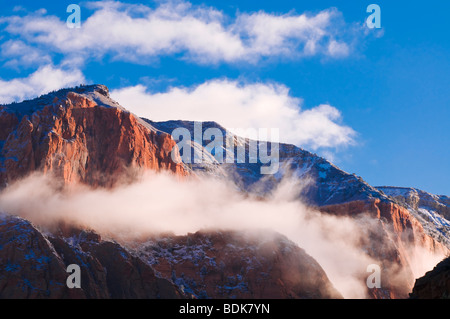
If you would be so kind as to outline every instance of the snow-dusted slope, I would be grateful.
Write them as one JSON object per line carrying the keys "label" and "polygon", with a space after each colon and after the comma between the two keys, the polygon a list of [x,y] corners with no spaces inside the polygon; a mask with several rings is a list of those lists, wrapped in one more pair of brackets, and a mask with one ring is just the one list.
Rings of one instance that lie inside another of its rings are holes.
{"label": "snow-dusted slope", "polygon": [[[261,167],[265,165],[258,159],[258,163],[249,163],[248,158],[249,140],[235,136],[235,144],[246,145],[246,163],[237,163],[236,156],[233,164],[224,163],[220,164],[205,148],[209,141],[204,142],[200,146],[200,141],[192,139],[192,163],[195,155],[201,156],[204,151],[203,163],[187,165],[196,172],[205,172],[219,176],[231,177],[235,183],[246,191],[257,193],[263,195],[270,191],[280,182],[283,177],[291,176],[305,184],[298,196],[313,206],[321,206],[337,204],[359,200],[375,199],[388,200],[386,196],[368,184],[360,177],[343,171],[322,157],[290,144],[279,144],[279,172],[272,175],[261,174]],[[194,137],[194,122],[188,121],[178,121],[156,122],[146,120],[151,126],[170,134],[176,129],[182,127],[188,129]],[[213,122],[202,122],[203,134],[207,129],[216,128],[220,129],[225,137],[227,131],[220,124]],[[228,151],[224,148],[223,153]]]}
{"label": "snow-dusted slope", "polygon": [[[171,134],[176,128],[185,128],[190,132],[192,139],[192,163],[195,155],[201,157],[204,153],[202,163],[186,165],[198,174],[208,174],[233,180],[236,184],[245,191],[264,196],[277,186],[284,177],[292,177],[302,185],[297,196],[310,205],[320,207],[343,204],[360,201],[369,202],[376,200],[389,204],[394,203],[407,208],[411,213],[423,226],[426,233],[441,242],[450,248],[450,199],[445,196],[438,196],[410,188],[381,187],[377,188],[371,186],[360,177],[346,172],[319,156],[294,145],[280,143],[279,148],[279,159],[280,167],[279,172],[273,175],[261,175],[261,168],[264,164],[258,159],[258,163],[249,163],[248,158],[249,140],[234,135],[235,143],[246,147],[246,163],[218,163],[214,156],[204,148],[210,141],[194,140],[194,121],[176,121],[156,122],[145,120],[153,127],[159,130]],[[218,123],[212,122],[202,122],[202,133],[211,128],[218,128],[224,136],[230,133]],[[222,153],[226,154],[227,150],[224,148]]]}
{"label": "snow-dusted slope", "polygon": [[158,276],[171,280],[187,294],[196,298],[230,298],[234,299],[251,298],[318,298],[322,299],[333,298],[342,298],[339,292],[334,288],[321,266],[301,248],[284,236],[268,231],[255,232],[221,231],[200,231],[186,236],[166,236],[162,238],[154,238],[129,249],[154,268]]}
{"label": "snow-dusted slope", "polygon": [[[0,213],[0,299],[22,299],[26,298],[35,299],[82,299],[86,298],[99,299],[118,299],[131,298],[135,299],[164,298],[184,298],[184,294],[170,281],[157,277],[151,267],[129,253],[122,247],[115,242],[102,240],[100,236],[94,232],[75,229],[63,229],[53,234],[48,232],[44,233],[36,226],[24,219]],[[69,289],[66,284],[68,274],[66,270],[69,264],[76,264],[81,268],[82,280],[81,289]]]}
{"label": "snow-dusted slope", "polygon": [[56,100],[63,100],[69,92],[73,92],[89,99],[104,107],[113,107],[121,109],[122,111],[126,111],[123,107],[113,100],[109,98],[109,91],[107,87],[99,84],[89,85],[63,89],[46,94],[34,99],[22,101],[23,102],[2,105],[7,111],[13,111],[17,114],[25,115],[34,113],[36,111],[41,110],[46,106],[51,105]]}
{"label": "snow-dusted slope", "polygon": [[[99,106],[109,108],[116,108],[126,113],[130,113],[130,112],[109,96],[109,89],[105,85],[98,84],[86,85],[71,88],[62,89],[45,94],[37,98],[23,101],[18,103],[13,103],[4,105],[0,105],[0,115],[4,112],[15,114],[19,119],[25,115],[31,116],[34,113],[41,110],[45,107],[64,100],[69,92],[75,93],[94,102]],[[157,131],[148,122],[144,121],[137,116],[135,116],[139,123],[152,131]]]}
{"label": "snow-dusted slope", "polygon": [[417,189],[413,188],[391,187],[384,186],[376,188],[390,197],[407,208],[421,223],[429,234],[440,241],[445,243],[450,247],[450,198],[443,195],[436,195]]}

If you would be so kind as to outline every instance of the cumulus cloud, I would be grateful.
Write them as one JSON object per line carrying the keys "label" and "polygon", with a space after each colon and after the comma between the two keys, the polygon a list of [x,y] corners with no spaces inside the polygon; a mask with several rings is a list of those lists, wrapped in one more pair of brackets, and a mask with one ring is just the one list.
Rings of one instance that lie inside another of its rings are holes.
{"label": "cumulus cloud", "polygon": [[279,128],[281,141],[316,149],[323,147],[334,147],[350,145],[354,142],[355,131],[349,127],[341,124],[341,113],[335,107],[325,104],[310,109],[302,110],[302,100],[291,96],[287,87],[283,85],[262,83],[245,84],[225,79],[215,79],[190,88],[180,87],[172,87],[167,92],[159,93],[149,93],[144,86],[140,85],[113,90],[110,95],[125,107],[141,117],[145,117],[154,121],[175,120],[215,121],[232,131],[236,129],[261,128]]}
{"label": "cumulus cloud", "polygon": [[40,68],[26,77],[22,78],[17,78],[10,80],[4,80],[0,79],[0,103],[9,103],[15,101],[20,101],[28,98],[32,98],[45,93],[65,87],[77,85],[85,82],[84,76],[79,70],[65,69],[61,69],[51,65],[45,65]]}
{"label": "cumulus cloud", "polygon": [[1,45],[1,56],[7,59],[7,62],[3,65],[15,68],[21,66],[25,66],[25,67],[43,64],[48,64],[52,61],[50,56],[37,48],[29,45],[20,40],[8,40]]}
{"label": "cumulus cloud", "polygon": [[13,35],[17,35],[31,44],[41,46],[53,52],[68,55],[78,55],[101,58],[108,54],[117,59],[142,63],[152,62],[154,58],[164,55],[180,55],[184,58],[207,64],[223,62],[256,62],[263,58],[280,56],[296,58],[317,55],[329,57],[342,57],[350,54],[351,46],[341,38],[352,29],[344,23],[341,13],[335,9],[328,9],[315,14],[270,14],[262,11],[251,13],[236,13],[235,17],[228,16],[213,7],[198,6],[182,1],[159,3],[154,9],[147,6],[109,1],[105,2],[90,2],[86,5],[93,10],[92,14],[82,21],[82,27],[78,29],[67,29],[66,22],[55,16],[40,11],[24,16],[3,17],[0,22],[6,23],[6,31]]}

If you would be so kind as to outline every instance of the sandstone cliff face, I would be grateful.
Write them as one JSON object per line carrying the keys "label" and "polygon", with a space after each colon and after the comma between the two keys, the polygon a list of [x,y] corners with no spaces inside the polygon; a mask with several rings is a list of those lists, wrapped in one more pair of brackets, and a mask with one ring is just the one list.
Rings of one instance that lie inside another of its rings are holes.
{"label": "sandstone cliff face", "polygon": [[450,220],[450,199],[448,196],[431,194],[427,192],[417,189],[413,188],[393,187],[387,187],[385,186],[376,188],[382,191],[387,195],[391,196],[397,201],[405,206],[411,207],[414,210],[419,210],[420,208],[431,209],[435,211],[444,217]]}
{"label": "sandstone cliff face", "polygon": [[336,291],[323,270],[317,262],[303,250],[283,236],[276,234],[261,233],[257,234],[227,231],[207,232],[202,231],[184,236],[165,237],[143,244],[136,249],[136,253],[149,263],[162,277],[170,279],[187,293],[199,298],[308,298],[343,298],[340,294]]}
{"label": "sandstone cliff face", "polygon": [[[0,138],[1,142],[0,185],[4,185],[37,170],[53,174],[67,183],[80,182],[95,186],[110,186],[122,179],[130,178],[141,169],[160,170],[169,170],[180,176],[186,175],[183,165],[172,161],[172,150],[177,155],[176,144],[168,133],[155,132],[132,114],[122,108],[98,103],[86,94],[69,91],[62,94],[50,94],[41,106],[30,110],[26,102],[3,107],[0,111]],[[107,88],[102,86],[88,87],[97,95],[101,94],[103,99],[108,99]],[[52,96],[52,102],[47,101]]]}
{"label": "sandstone cliff face", "polygon": [[[5,266],[0,268],[0,298],[102,298],[161,298],[165,299],[180,298],[343,298],[335,289],[318,263],[300,248],[283,236],[275,234],[245,234],[241,232],[199,232],[185,236],[165,236],[133,247],[129,244],[127,249],[115,242],[105,241],[93,231],[76,229],[68,225],[61,225],[51,231],[42,232],[26,220],[16,217],[2,215],[0,219],[0,264]],[[69,289],[66,284],[68,274],[65,269],[71,264],[78,264],[81,269],[81,289]]]}
{"label": "sandstone cliff face", "polygon": [[[132,256],[124,249],[116,243],[104,241],[95,233],[85,231],[75,230],[67,237],[60,233],[56,235],[44,235],[29,222],[20,218],[2,215],[0,219],[0,285],[0,298],[103,298],[184,298],[184,294],[177,289],[172,283],[167,280],[156,277],[152,268],[137,258]],[[69,264],[78,264],[81,269],[81,289],[69,289],[65,283],[69,275],[66,270]]]}
{"label": "sandstone cliff face", "polygon": [[382,186],[384,187],[376,187],[398,204],[406,207],[415,218],[422,226],[427,234],[438,241],[444,244],[445,246],[450,247],[450,201],[449,197],[442,195],[434,195],[418,189],[413,188],[393,187]]}
{"label": "sandstone cliff face", "polygon": [[[407,298],[415,279],[412,270],[415,260],[415,249],[418,248],[435,253],[444,255],[449,252],[448,248],[435,240],[427,234],[417,219],[412,215],[408,209],[390,201],[382,201],[377,199],[366,201],[357,201],[349,202],[337,205],[332,205],[320,207],[321,211],[342,216],[351,216],[356,217],[363,214],[368,216],[377,218],[379,223],[370,227],[361,226],[361,233],[366,235],[366,240],[361,243],[361,247],[372,257],[381,262],[385,284],[381,290],[368,290],[369,294],[375,298]],[[397,282],[403,282],[399,286]]]}
{"label": "sandstone cliff face", "polygon": [[388,225],[391,230],[396,237],[398,244],[417,245],[433,251],[444,253],[448,252],[448,248],[427,235],[422,226],[414,216],[410,212],[407,208],[389,201],[382,201],[378,199],[367,201],[355,201],[336,205],[324,206],[320,207],[320,211],[338,215],[356,216],[363,213],[376,218]]}
{"label": "sandstone cliff face", "polygon": [[415,299],[450,299],[450,256],[437,265],[433,270],[427,273],[422,277],[416,280],[412,293],[410,294],[410,298]]}

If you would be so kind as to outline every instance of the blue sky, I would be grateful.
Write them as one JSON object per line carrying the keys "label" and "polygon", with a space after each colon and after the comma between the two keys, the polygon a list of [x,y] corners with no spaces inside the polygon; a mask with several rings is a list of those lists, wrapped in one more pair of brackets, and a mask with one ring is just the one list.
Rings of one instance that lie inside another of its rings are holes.
{"label": "blue sky", "polygon": [[[145,1],[139,6],[129,6],[131,2],[95,4],[81,1],[81,29],[68,29],[65,25],[67,5],[74,1],[27,1],[2,3],[0,26],[0,103],[28,98],[56,88],[81,82],[106,84],[123,105],[139,115],[158,120],[170,115],[184,117],[201,113],[209,119],[231,125],[279,125],[281,138],[328,157],[344,170],[361,176],[372,185],[411,186],[435,193],[450,195],[449,174],[450,142],[450,36],[449,2],[440,0],[423,1],[266,1],[228,0],[224,1],[158,2]],[[366,8],[372,2],[381,7],[381,30],[369,30],[364,24]],[[298,107],[298,114],[290,113]]]}

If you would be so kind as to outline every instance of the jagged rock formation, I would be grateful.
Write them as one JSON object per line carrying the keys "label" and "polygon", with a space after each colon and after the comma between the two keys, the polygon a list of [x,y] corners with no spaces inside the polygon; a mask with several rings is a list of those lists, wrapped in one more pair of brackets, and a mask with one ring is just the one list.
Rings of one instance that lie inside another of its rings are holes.
{"label": "jagged rock formation", "polygon": [[161,238],[146,242],[135,248],[136,253],[150,264],[162,277],[170,279],[186,292],[193,295],[197,298],[284,298],[320,299],[335,298],[343,298],[330,282],[320,265],[302,249],[285,237],[275,233],[250,233],[218,231],[207,232],[202,231],[194,234]]}
{"label": "jagged rock formation", "polygon": [[412,293],[410,294],[410,298],[415,299],[450,299],[450,256],[438,264],[432,271],[428,272],[422,277],[416,280]]}
{"label": "jagged rock formation", "polygon": [[[186,297],[170,281],[157,277],[151,267],[129,253],[115,242],[102,241],[99,235],[91,232],[76,230],[61,232],[57,235],[49,234],[45,235],[27,220],[16,217],[1,215],[0,220],[0,286],[0,298],[140,298],[179,298]],[[66,270],[69,264],[78,264],[81,269],[81,289],[69,289],[65,283],[69,275]]]}
{"label": "jagged rock formation", "polygon": [[410,212],[420,223],[428,234],[440,242],[444,243],[448,247],[450,247],[450,198],[443,195],[436,195],[420,190],[412,188],[389,187],[383,186],[385,187],[376,187],[382,192],[401,205],[407,208]]}
{"label": "jagged rock formation", "polygon": [[1,149],[0,164],[0,186],[5,185],[36,170],[54,174],[66,183],[81,182],[94,186],[111,186],[120,180],[132,176],[140,169],[163,170],[170,170],[181,176],[186,175],[183,165],[172,161],[171,151],[176,152],[175,143],[169,134],[157,132],[143,121],[121,107],[109,98],[108,89],[100,84],[68,90],[63,90],[46,95],[38,99],[0,107],[0,145]]}
{"label": "jagged rock formation", "polygon": [[[93,231],[76,229],[68,225],[59,225],[55,230],[43,232],[26,220],[16,217],[2,215],[0,219],[0,264],[5,266],[0,269],[0,298],[161,298],[165,299],[174,298],[342,298],[330,282],[320,265],[300,248],[283,236],[275,234],[262,234],[254,235],[235,232],[199,232],[185,236],[168,236],[127,249],[115,242],[105,241]],[[69,289],[65,283],[69,274],[65,271],[70,264],[78,264],[81,269],[81,289]]]}

